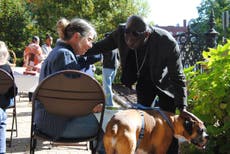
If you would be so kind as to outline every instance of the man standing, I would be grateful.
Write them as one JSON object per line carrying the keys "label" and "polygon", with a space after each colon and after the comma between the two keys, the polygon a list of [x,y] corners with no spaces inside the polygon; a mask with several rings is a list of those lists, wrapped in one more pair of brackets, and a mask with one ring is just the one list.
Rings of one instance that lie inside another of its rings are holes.
{"label": "man standing", "polygon": [[[128,18],[126,24],[121,25],[106,38],[98,42],[89,50],[87,54],[91,54],[99,51],[107,52],[112,50],[118,48],[120,53],[122,72],[121,82],[128,87],[131,87],[136,82],[137,102],[145,106],[151,106],[151,105],[157,95],[159,97],[159,101],[157,105],[163,110],[175,113],[176,107],[182,111],[186,109],[187,103],[187,92],[185,76],[183,72],[183,69],[179,47],[176,41],[169,32],[162,29],[150,26],[139,16],[133,15]],[[169,149],[168,153],[173,154],[178,152],[178,143],[175,138]]]}

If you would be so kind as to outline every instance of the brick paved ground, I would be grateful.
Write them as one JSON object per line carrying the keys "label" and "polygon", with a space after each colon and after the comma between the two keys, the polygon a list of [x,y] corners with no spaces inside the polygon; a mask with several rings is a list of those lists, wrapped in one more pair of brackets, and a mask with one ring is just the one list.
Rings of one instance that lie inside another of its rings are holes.
{"label": "brick paved ground", "polygon": [[[21,98],[20,102],[17,102],[17,109],[18,129],[18,138],[17,136],[16,138],[14,133],[13,139],[12,146],[11,148],[7,147],[7,154],[13,153],[16,154],[28,154],[29,152],[30,137],[31,117],[31,104],[28,100],[28,98]],[[90,154],[90,150],[83,150],[87,147],[71,146],[72,147],[68,146],[65,147],[61,146],[55,147],[51,147],[49,143],[45,142],[38,142],[38,145],[36,151],[37,154],[73,154],[71,153],[78,154]],[[118,111],[115,110],[106,110],[105,112],[105,116],[103,128],[105,128],[106,124],[114,113]],[[11,119],[10,110],[6,112],[8,112],[8,120],[7,127],[10,128],[11,124]],[[7,139],[9,139],[10,134],[11,133],[7,132]]]}

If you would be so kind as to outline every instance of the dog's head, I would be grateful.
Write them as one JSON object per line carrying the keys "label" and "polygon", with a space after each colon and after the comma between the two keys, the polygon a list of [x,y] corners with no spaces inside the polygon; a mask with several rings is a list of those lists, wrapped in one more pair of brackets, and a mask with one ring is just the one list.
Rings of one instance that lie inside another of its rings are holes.
{"label": "dog's head", "polygon": [[198,148],[203,149],[204,149],[207,143],[208,139],[208,135],[206,131],[206,128],[204,124],[201,120],[191,113],[186,111],[185,112],[181,112],[179,116],[180,117],[183,124],[183,131],[182,135],[187,141],[192,143],[198,147]]}

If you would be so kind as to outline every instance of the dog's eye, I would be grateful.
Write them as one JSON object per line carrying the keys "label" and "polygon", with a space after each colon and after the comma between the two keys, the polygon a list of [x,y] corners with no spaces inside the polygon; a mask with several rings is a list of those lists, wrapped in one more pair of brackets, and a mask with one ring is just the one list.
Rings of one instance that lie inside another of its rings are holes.
{"label": "dog's eye", "polygon": [[202,134],[204,130],[205,129],[200,129],[196,132],[199,134]]}
{"label": "dog's eye", "polygon": [[185,120],[184,122],[184,126],[188,133],[191,134],[192,134],[193,124],[194,123],[188,120]]}

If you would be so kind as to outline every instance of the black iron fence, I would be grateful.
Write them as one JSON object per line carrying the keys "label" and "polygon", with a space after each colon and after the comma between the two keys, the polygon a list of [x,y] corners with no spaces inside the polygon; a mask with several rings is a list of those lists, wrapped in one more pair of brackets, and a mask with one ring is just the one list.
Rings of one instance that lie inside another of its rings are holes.
{"label": "black iron fence", "polygon": [[190,30],[189,25],[187,31],[187,32],[176,35],[176,40],[177,40],[181,50],[183,66],[186,68],[190,66],[193,66],[198,61],[202,60],[202,51],[206,50],[207,52],[208,48],[215,48],[217,44],[217,42],[216,41],[219,33],[214,29],[215,24],[216,24],[214,20],[214,13],[212,9],[212,11],[209,20],[209,26],[210,26],[207,32],[203,35],[199,35],[195,33]]}

